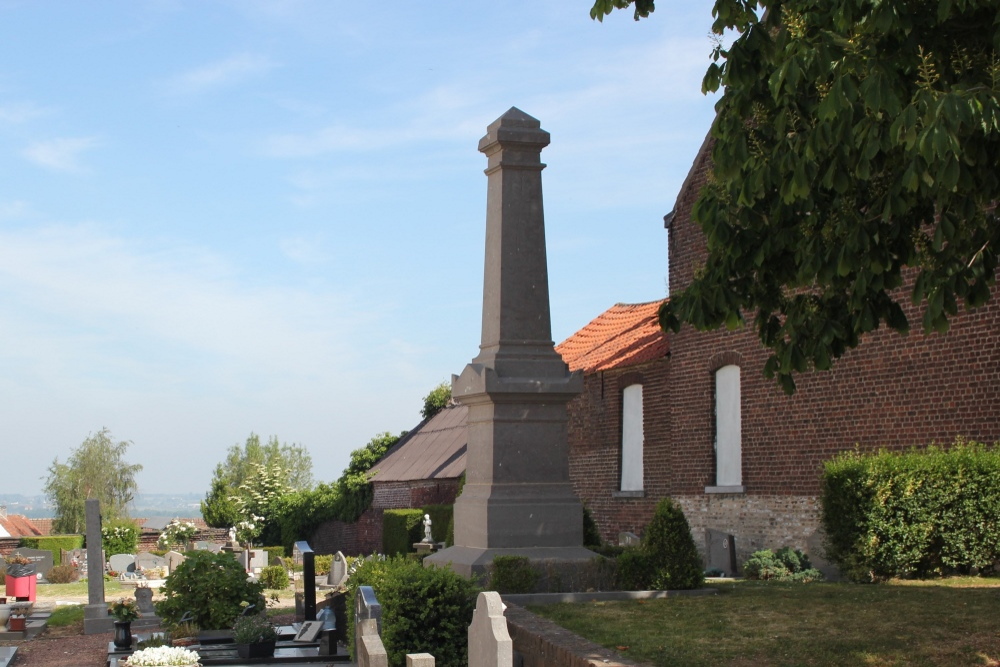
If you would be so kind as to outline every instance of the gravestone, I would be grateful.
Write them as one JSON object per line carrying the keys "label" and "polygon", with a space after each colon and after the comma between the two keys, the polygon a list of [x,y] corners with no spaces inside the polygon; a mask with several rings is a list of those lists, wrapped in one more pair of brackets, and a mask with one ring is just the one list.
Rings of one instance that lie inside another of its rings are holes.
{"label": "gravestone", "polygon": [[261,549],[252,549],[248,552],[249,556],[248,572],[259,573],[264,568],[268,566],[269,558],[268,552]]}
{"label": "gravestone", "polygon": [[144,616],[155,616],[155,608],[152,600],[153,592],[151,588],[141,586],[136,588],[134,595],[139,608],[140,614]]}
{"label": "gravestone", "polygon": [[210,550],[213,543],[208,541],[195,541],[193,547],[194,550]]}
{"label": "gravestone", "polygon": [[435,660],[432,654],[422,653],[418,654],[406,654],[406,667],[435,667]]}
{"label": "gravestone", "polygon": [[359,586],[355,598],[355,649],[359,667],[387,667],[388,663],[386,652],[380,637],[382,629],[382,609],[374,594],[374,590],[369,586]]}
{"label": "gravestone", "polygon": [[135,566],[143,570],[147,570],[161,568],[166,569],[168,565],[166,558],[147,552],[142,552],[137,554],[135,560]]}
{"label": "gravestone", "polygon": [[712,529],[706,529],[706,551],[708,558],[707,569],[720,569],[726,576],[733,577],[738,574],[735,539],[733,535]]}
{"label": "gravestone", "polygon": [[41,550],[23,547],[14,549],[12,553],[26,557],[30,561],[34,564],[36,576],[40,574],[42,579],[46,578],[49,571],[52,569],[54,561],[52,552],[48,550]]}
{"label": "gravestone", "polygon": [[451,566],[458,574],[482,576],[496,555],[526,556],[533,561],[584,565],[597,555],[583,547],[582,506],[569,480],[566,404],[583,390],[582,373],[571,373],[552,342],[543,209],[540,153],[550,139],[537,120],[513,107],[488,127],[478,149],[488,157],[486,243],[480,352],[452,382],[452,397],[469,408],[466,483],[454,506],[454,546],[424,558],[425,566]]}
{"label": "gravestone", "polygon": [[626,532],[619,532],[618,541],[619,546],[636,546],[642,543],[639,536],[631,532],[624,531]]}
{"label": "gravestone", "polygon": [[328,575],[327,584],[333,586],[338,586],[346,582],[348,577],[346,560],[342,552],[338,551],[333,557]]}
{"label": "gravestone", "polygon": [[163,556],[167,563],[168,573],[169,574],[173,573],[178,566],[186,560],[186,557],[181,553],[174,551],[169,551]]}
{"label": "gravestone", "polygon": [[110,557],[108,562],[111,570],[118,573],[119,575],[132,572],[133,574],[135,571],[135,556],[131,554],[115,554]]}
{"label": "gravestone", "polygon": [[504,606],[498,593],[493,590],[479,593],[471,624],[468,631],[468,667],[513,667],[513,643],[508,631],[506,619],[503,614]]}

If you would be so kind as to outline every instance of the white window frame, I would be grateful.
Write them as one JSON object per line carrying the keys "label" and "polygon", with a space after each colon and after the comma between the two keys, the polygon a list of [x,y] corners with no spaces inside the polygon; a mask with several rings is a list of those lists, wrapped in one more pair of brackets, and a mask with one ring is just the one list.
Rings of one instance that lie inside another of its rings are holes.
{"label": "white window frame", "polygon": [[621,449],[620,491],[624,493],[633,492],[642,492],[644,488],[643,474],[644,438],[643,420],[644,416],[643,399],[643,385],[639,383],[634,383],[625,387],[622,393],[622,426]]}
{"label": "white window frame", "polygon": [[730,364],[715,370],[714,424],[715,438],[714,444],[716,468],[715,486],[706,488],[706,493],[743,493],[745,489],[742,476],[742,425],[741,402],[741,372],[739,366]]}

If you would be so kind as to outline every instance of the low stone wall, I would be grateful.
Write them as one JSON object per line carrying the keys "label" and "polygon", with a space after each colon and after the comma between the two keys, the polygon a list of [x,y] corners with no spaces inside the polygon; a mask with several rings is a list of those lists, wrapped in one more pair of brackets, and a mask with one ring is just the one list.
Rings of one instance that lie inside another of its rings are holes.
{"label": "low stone wall", "polygon": [[821,528],[819,499],[814,496],[725,494],[707,494],[673,497],[681,506],[692,530],[692,535],[700,551],[704,554],[706,529],[713,529],[735,536],[737,564],[740,568],[753,552],[763,549],[776,549],[787,546],[801,550],[807,554],[814,565],[829,577],[837,578],[838,571],[823,558],[823,534]]}
{"label": "low stone wall", "polygon": [[634,666],[643,664],[623,659],[617,654],[594,643],[582,638],[546,619],[537,616],[517,605],[508,604],[505,615],[515,654],[515,666],[530,667],[617,667]]}

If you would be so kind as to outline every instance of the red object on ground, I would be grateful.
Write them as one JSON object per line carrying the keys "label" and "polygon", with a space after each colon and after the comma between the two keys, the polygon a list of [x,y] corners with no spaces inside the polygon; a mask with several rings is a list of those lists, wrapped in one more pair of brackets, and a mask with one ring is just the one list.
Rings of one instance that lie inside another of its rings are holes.
{"label": "red object on ground", "polygon": [[21,577],[6,576],[6,596],[24,599],[33,602],[35,601],[37,580],[35,574],[30,574],[32,575]]}

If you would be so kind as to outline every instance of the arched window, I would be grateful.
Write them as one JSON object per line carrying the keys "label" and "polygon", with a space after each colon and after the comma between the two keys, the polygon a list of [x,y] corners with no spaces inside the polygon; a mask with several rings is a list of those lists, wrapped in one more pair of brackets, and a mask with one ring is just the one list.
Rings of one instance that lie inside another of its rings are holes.
{"label": "arched window", "polygon": [[742,484],[742,436],[740,370],[738,365],[726,365],[715,371],[715,443],[716,465],[716,484],[717,490],[743,491]]}
{"label": "arched window", "polygon": [[643,486],[643,384],[631,384],[624,389],[622,399],[621,491],[643,491]]}

